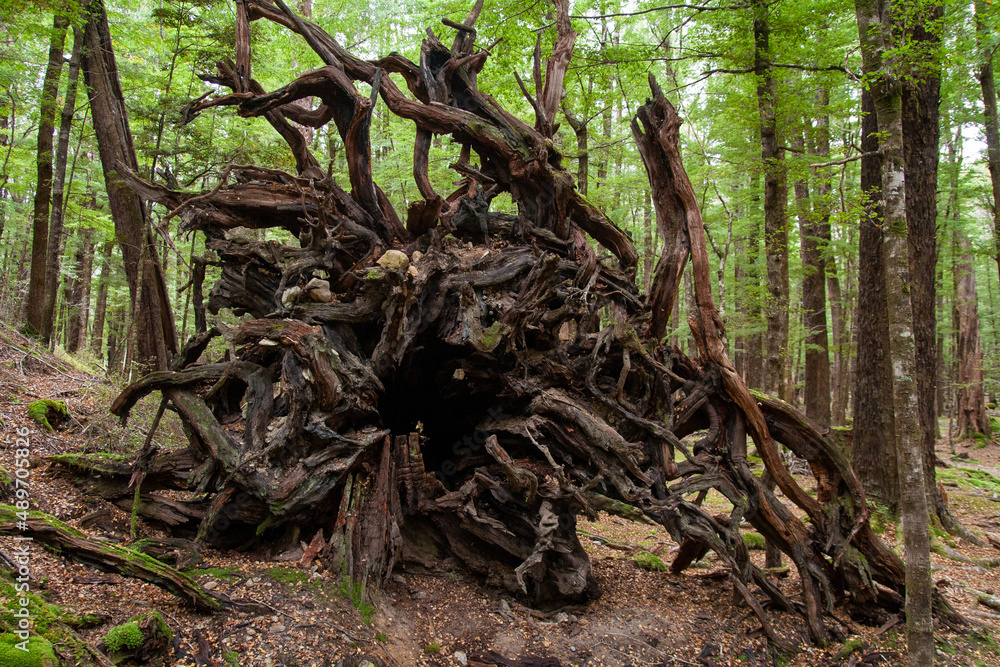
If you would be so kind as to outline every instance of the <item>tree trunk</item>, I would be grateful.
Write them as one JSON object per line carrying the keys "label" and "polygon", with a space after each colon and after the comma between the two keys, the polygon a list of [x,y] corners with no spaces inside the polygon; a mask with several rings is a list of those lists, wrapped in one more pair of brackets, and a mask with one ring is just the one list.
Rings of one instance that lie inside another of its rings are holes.
{"label": "tree trunk", "polygon": [[789,290],[787,211],[787,189],[783,150],[779,144],[776,115],[777,86],[773,76],[772,55],[770,43],[769,5],[762,0],[752,0],[754,51],[754,72],[758,80],[757,90],[764,175],[764,241],[766,253],[768,301],[766,310],[767,322],[766,353],[764,387],[766,391],[787,401],[791,399],[788,382],[789,364],[788,336],[789,328]]}
{"label": "tree trunk", "polygon": [[888,303],[890,353],[893,371],[891,376],[882,380],[893,387],[893,402],[901,487],[901,512],[907,561],[906,576],[906,614],[909,663],[911,667],[930,667],[935,662],[931,607],[930,544],[923,462],[924,450],[915,377],[914,313],[910,298],[909,269],[901,83],[894,75],[889,59],[894,47],[895,20],[891,3],[880,4],[877,0],[855,0],[855,6],[865,75],[872,77],[871,87],[880,140],[882,220],[885,232],[886,292]]}
{"label": "tree trunk", "polygon": [[[802,302],[803,320],[806,332],[805,370],[804,385],[806,415],[820,426],[827,428],[831,425],[831,410],[830,365],[827,332],[826,305],[826,264],[821,247],[824,215],[810,201],[808,185],[804,177],[796,180],[794,190],[799,220],[802,270]],[[804,150],[804,138],[800,132],[794,142],[800,149]]]}
{"label": "tree trunk", "polygon": [[46,264],[48,245],[48,230],[53,180],[53,135],[57,104],[56,100],[64,55],[63,51],[68,22],[65,16],[55,14],[48,53],[48,60],[41,92],[39,126],[37,146],[37,177],[35,190],[32,235],[31,269],[26,306],[26,323],[35,332],[42,331],[44,314],[43,310],[46,287]]}
{"label": "tree trunk", "polygon": [[122,169],[138,169],[110,36],[103,0],[91,0],[85,34],[84,70],[112,215],[123,258],[132,301],[137,338],[137,352],[139,363],[157,368],[166,368],[168,361],[177,350],[173,319],[166,284],[142,201],[123,181]]}
{"label": "tree trunk", "polygon": [[908,249],[908,281],[912,311],[919,423],[922,440],[924,479],[928,503],[939,515],[945,508],[937,489],[935,463],[936,425],[936,325],[937,201],[939,145],[940,64],[935,53],[941,42],[935,27],[943,17],[943,5],[929,2],[925,13],[911,20],[910,37],[915,53],[921,57],[913,76],[903,83],[901,101],[905,179],[906,183],[905,207]]}
{"label": "tree trunk", "polygon": [[49,224],[45,276],[44,302],[40,332],[42,338],[46,344],[51,344],[56,301],[60,279],[60,262],[65,210],[64,197],[66,186],[66,171],[70,137],[76,103],[83,32],[74,28],[74,39],[71,59],[68,71],[66,95],[62,112],[57,145],[50,220]]}
{"label": "tree trunk", "polygon": [[977,292],[971,244],[965,232],[956,226],[954,233],[957,259],[954,277],[957,320],[957,337],[956,354],[957,360],[956,397],[957,401],[955,435],[956,439],[971,438],[978,433],[992,440],[992,433],[985,404]]}
{"label": "tree trunk", "polygon": [[86,228],[80,238],[76,256],[77,277],[73,282],[73,292],[72,296],[74,311],[71,315],[70,328],[67,343],[67,350],[72,353],[76,353],[80,348],[85,347],[90,304],[90,289],[92,278],[95,245],[93,241],[93,228]]}
{"label": "tree trunk", "polygon": [[992,204],[991,209],[994,225],[995,258],[1000,272],[1000,121],[998,121],[997,96],[992,60],[994,48],[990,35],[990,30],[985,19],[987,0],[975,0],[975,16],[978,53],[978,63],[976,75],[980,82],[984,105],[984,127],[987,146],[987,163],[991,178],[992,192]]}
{"label": "tree trunk", "polygon": [[91,338],[90,349],[92,354],[96,359],[101,360],[104,342],[104,333],[107,308],[108,290],[111,272],[111,261],[114,244],[109,241],[102,243],[102,252],[101,273],[98,284],[98,290],[93,325],[91,332]]}

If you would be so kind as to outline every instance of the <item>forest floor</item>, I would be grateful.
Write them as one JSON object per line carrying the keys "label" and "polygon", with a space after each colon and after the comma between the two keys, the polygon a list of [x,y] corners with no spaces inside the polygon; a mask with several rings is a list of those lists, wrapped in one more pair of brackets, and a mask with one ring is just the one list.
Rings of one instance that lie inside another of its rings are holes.
{"label": "forest floor", "polygon": [[[386,590],[369,603],[337,573],[299,568],[295,551],[274,557],[259,551],[204,552],[204,561],[190,572],[207,588],[257,606],[257,610],[199,614],[154,585],[117,575],[100,573],[40,549],[31,552],[34,587],[50,604],[101,617],[102,623],[79,634],[96,646],[112,627],[152,610],[159,610],[174,633],[173,645],[147,664],[176,665],[259,666],[474,665],[845,665],[906,664],[902,624],[877,629],[849,619],[845,610],[835,612],[848,629],[842,641],[822,649],[810,646],[800,617],[770,611],[776,630],[801,649],[793,656],[770,654],[755,617],[737,603],[725,581],[725,568],[712,554],[679,576],[660,570],[676,546],[662,528],[602,515],[595,522],[581,521],[578,529],[604,593],[598,601],[544,615],[457,572],[437,577],[400,568]],[[32,506],[76,526],[88,515],[86,534],[106,541],[128,543],[131,515],[102,500],[82,493],[44,457],[58,453],[103,451],[128,455],[140,448],[159,397],[148,398],[133,413],[132,427],[123,429],[106,411],[121,386],[87,373],[70,359],[40,353],[7,327],[0,330],[0,467],[13,470],[15,430],[27,426],[31,445],[30,489]],[[952,547],[951,558],[933,554],[934,579],[957,610],[984,626],[981,634],[958,635],[938,630],[939,665],[1000,666],[999,613],[977,605],[977,591],[1000,594],[1000,567],[991,569],[953,559],[997,559],[998,550],[937,534],[936,543]],[[956,443],[953,452],[945,438],[939,448],[938,478],[945,488],[952,511],[973,531],[1000,532],[1000,444]],[[28,404],[41,398],[64,401],[72,416],[67,429],[52,434],[28,419]],[[156,436],[162,447],[181,447],[185,441],[178,421],[165,418]],[[882,517],[874,523],[893,548],[901,539],[897,525]],[[763,566],[759,536],[749,536],[752,559]],[[0,538],[0,550],[9,556],[17,548],[11,537]],[[794,575],[780,581],[787,594],[795,596]],[[12,602],[0,593],[0,604],[8,621]],[[140,521],[140,535],[163,536]],[[719,512],[726,510],[721,497],[708,497]],[[812,478],[796,475],[806,489]]]}

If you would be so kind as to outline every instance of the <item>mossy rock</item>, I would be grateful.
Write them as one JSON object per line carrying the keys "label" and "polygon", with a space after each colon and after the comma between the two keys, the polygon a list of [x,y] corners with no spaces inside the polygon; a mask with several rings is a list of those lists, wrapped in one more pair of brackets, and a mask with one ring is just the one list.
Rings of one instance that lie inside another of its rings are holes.
{"label": "mossy rock", "polygon": [[766,547],[766,539],[760,534],[755,532],[743,534],[743,540],[748,550],[764,550]]}
{"label": "mossy rock", "polygon": [[59,663],[55,655],[52,643],[42,637],[35,635],[30,636],[26,642],[13,633],[0,634],[0,665],[7,667],[57,667]]}
{"label": "mossy rock", "polygon": [[63,401],[59,401],[48,399],[42,399],[28,404],[28,417],[51,432],[53,432],[65,422],[69,419],[69,413]]}

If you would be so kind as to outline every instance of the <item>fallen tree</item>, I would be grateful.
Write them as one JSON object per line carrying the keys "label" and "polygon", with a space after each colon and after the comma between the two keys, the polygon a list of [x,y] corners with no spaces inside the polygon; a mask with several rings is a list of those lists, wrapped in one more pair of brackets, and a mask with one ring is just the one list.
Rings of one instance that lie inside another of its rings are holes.
{"label": "fallen tree", "polygon": [[[287,141],[299,165],[297,175],[256,167],[233,167],[214,191],[184,194],[143,180],[119,165],[134,189],[182,218],[182,229],[203,232],[222,266],[207,307],[247,317],[231,328],[218,325],[192,338],[167,371],[153,373],[124,390],[111,409],[124,419],[139,398],[158,390],[187,427],[191,448],[181,454],[144,449],[135,468],[73,462],[74,467],[100,474],[99,492],[121,503],[142,502],[147,517],[172,516],[175,531],[211,546],[269,542],[288,545],[315,534],[311,548],[331,569],[378,587],[398,561],[469,570],[542,606],[588,600],[601,594],[576,533],[576,517],[605,509],[657,521],[682,546],[671,567],[677,573],[710,548],[726,563],[733,591],[753,609],[772,643],[788,647],[769,622],[764,604],[803,615],[813,641],[826,642],[835,605],[846,602],[855,616],[878,623],[903,607],[904,564],[870,529],[865,494],[845,457],[818,428],[787,404],[749,392],[726,354],[723,323],[713,302],[702,218],[678,150],[680,119],[651,77],[652,99],[640,108],[631,127],[649,178],[663,248],[648,297],[635,288],[636,251],[628,237],[578,193],[552,140],[563,80],[574,42],[566,0],[556,0],[558,37],[542,78],[540,48],[535,51],[535,92],[521,86],[536,112],[534,127],[511,115],[475,84],[489,54],[474,47],[480,0],[463,23],[445,22],[458,33],[449,48],[429,31],[416,64],[395,53],[374,62],[356,58],[314,24],[297,17],[279,0],[237,0],[237,54],[208,79],[233,91],[189,105],[188,118],[211,106],[234,106],[241,116],[264,116]],[[403,222],[371,176],[370,112],[379,99],[395,114],[415,124],[414,176],[423,199],[410,204]],[[269,93],[251,78],[249,23],[259,18],[274,21],[301,35],[327,65]],[[752,563],[738,529],[744,519],[787,555],[798,574],[802,595],[788,596]],[[293,122],[318,128],[333,121],[346,147],[351,192],[323,174]],[[662,343],[684,267],[691,258],[697,308],[690,320],[699,355],[695,360]],[[426,173],[432,136],[449,135],[463,147],[452,168],[464,179],[447,197],[435,192]],[[778,488],[808,519],[797,518],[752,472],[746,456],[749,436]],[[815,498],[799,486],[778,455],[779,442],[809,463],[817,485]],[[713,488],[734,506],[729,516],[710,515],[701,505]],[[299,244],[263,241],[248,230],[275,228],[292,233]],[[198,361],[216,336],[227,341],[227,358],[208,363]],[[517,215],[494,214],[489,204],[500,192],[510,193]],[[937,610],[945,623],[962,622],[940,597]],[[586,234],[614,255],[614,264],[600,261]],[[185,490],[190,500],[164,499],[161,489]],[[307,97],[320,100],[313,111],[292,103]],[[691,448],[681,439],[699,434]]]}

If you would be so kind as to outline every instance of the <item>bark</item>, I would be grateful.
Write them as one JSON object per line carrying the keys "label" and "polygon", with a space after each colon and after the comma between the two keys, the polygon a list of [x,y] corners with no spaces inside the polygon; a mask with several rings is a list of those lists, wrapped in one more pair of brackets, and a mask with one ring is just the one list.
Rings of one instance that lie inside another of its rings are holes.
{"label": "bark", "polygon": [[1000,271],[1000,122],[998,122],[997,95],[992,61],[994,48],[991,32],[985,18],[987,1],[983,0],[976,0],[974,4],[977,42],[977,69],[976,74],[981,86],[984,105],[984,127],[987,146],[987,163],[991,178],[992,194],[992,209],[994,228],[995,257]]}
{"label": "bark", "polygon": [[97,359],[101,359],[104,343],[105,322],[107,307],[108,290],[111,272],[111,260],[114,245],[110,242],[103,242],[102,247],[101,274],[98,283],[98,290],[91,336],[90,350],[92,355]]}
{"label": "bark", "polygon": [[61,251],[65,210],[64,197],[66,186],[66,173],[69,143],[76,103],[83,33],[78,29],[74,29],[74,38],[71,59],[68,70],[66,96],[62,110],[55,161],[55,172],[51,202],[51,214],[48,231],[48,241],[45,265],[45,285],[40,333],[46,344],[51,342],[59,283]]}
{"label": "bark", "polygon": [[787,190],[783,148],[779,144],[776,114],[777,85],[774,79],[770,41],[769,5],[761,0],[753,0],[750,5],[753,14],[754,70],[758,82],[757,91],[764,176],[764,241],[766,254],[768,302],[766,307],[767,327],[764,390],[790,401],[788,336],[789,326],[789,293],[787,207]]}
{"label": "bark", "polygon": [[575,115],[570,109],[568,105],[564,100],[562,108],[568,123],[572,129],[576,138],[578,155],[577,160],[577,186],[581,194],[586,196],[588,189],[589,173],[588,120],[582,119]]}
{"label": "bark", "polygon": [[[881,189],[881,158],[876,154],[861,160],[861,189],[866,195],[866,205],[860,222],[857,327],[857,360],[854,393],[854,424],[852,444],[852,462],[865,489],[888,507],[897,509],[900,494],[891,384],[885,380],[891,376],[883,230],[879,222],[882,218]],[[862,151],[867,154],[878,153],[878,142],[876,114],[870,94],[862,91]]]}
{"label": "bark", "polygon": [[[823,220],[824,216],[819,206],[813,206],[809,195],[808,184],[804,178],[800,178],[793,184],[799,219],[802,272],[802,307],[806,336],[804,387],[806,415],[821,427],[827,428],[831,425],[830,380],[830,368],[826,313],[826,263],[822,249]],[[795,143],[804,151],[804,140],[801,133]]]}
{"label": "bark", "polygon": [[900,502],[907,562],[906,575],[906,615],[909,664],[914,667],[933,666],[934,648],[931,606],[933,589],[930,574],[928,511],[923,465],[924,443],[920,426],[914,340],[914,311],[911,303],[907,230],[905,167],[903,139],[902,85],[892,72],[893,31],[898,29],[891,2],[881,4],[875,0],[856,0],[855,6],[865,74],[872,77],[871,87],[880,139],[882,220],[885,232],[884,247],[892,376],[882,379],[891,381],[901,487]]}
{"label": "bark", "polygon": [[121,248],[133,307],[133,317],[137,343],[136,353],[140,364],[163,369],[177,349],[173,318],[164,276],[142,200],[125,184],[122,174],[126,170],[136,171],[138,167],[117,70],[107,18],[102,0],[90,0],[85,34],[84,72],[109,200],[117,238]]}
{"label": "bark", "polygon": [[57,105],[56,100],[62,68],[64,44],[69,19],[57,13],[54,17],[48,53],[48,61],[42,86],[36,160],[37,176],[34,203],[32,231],[31,269],[26,306],[26,322],[36,333],[43,329],[43,309],[46,286],[46,261],[48,245],[50,210],[53,180],[53,135]]}
{"label": "bark", "polygon": [[943,17],[944,7],[937,3],[929,3],[912,23],[910,30],[914,75],[903,83],[901,96],[904,166],[906,186],[905,203],[908,250],[908,272],[915,352],[916,383],[920,433],[922,437],[924,479],[928,501],[937,514],[945,511],[944,503],[937,490],[935,466],[936,423],[936,328],[937,198],[939,147],[939,117],[941,69],[935,50],[941,45],[937,25]]}
{"label": "bark", "polygon": [[978,300],[971,244],[967,235],[960,229],[956,228],[954,233],[956,238],[955,252],[958,257],[954,274],[957,323],[956,362],[957,368],[956,417],[955,438],[971,438],[977,433],[992,439],[992,433],[986,408],[983,381],[982,354],[980,346],[980,324],[978,310]]}
{"label": "bark", "polygon": [[94,252],[93,229],[87,227],[79,235],[77,248],[74,258],[74,267],[76,271],[76,276],[70,283],[69,298],[67,302],[68,310],[66,329],[66,350],[74,354],[81,348],[81,341],[86,341],[87,324],[89,320],[89,302],[90,284],[92,279]]}

